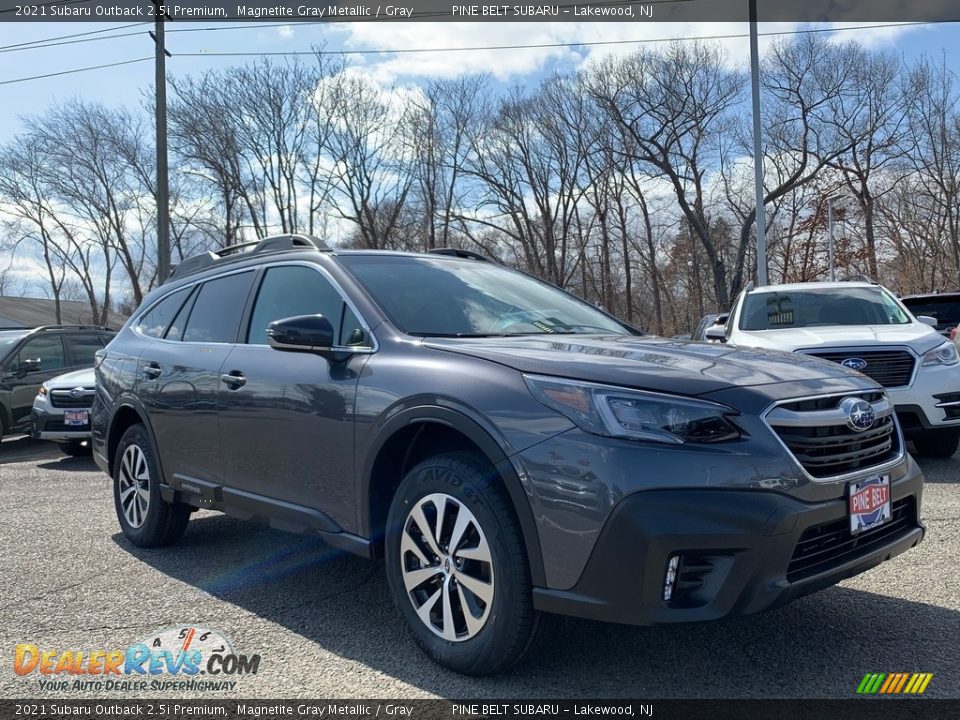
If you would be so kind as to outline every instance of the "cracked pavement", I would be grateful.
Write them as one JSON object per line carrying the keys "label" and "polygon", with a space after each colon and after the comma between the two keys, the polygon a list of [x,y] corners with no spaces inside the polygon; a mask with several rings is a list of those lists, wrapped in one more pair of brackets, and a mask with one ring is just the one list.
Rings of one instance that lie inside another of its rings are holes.
{"label": "cracked pavement", "polygon": [[929,535],[918,548],[841,585],[762,615],[691,626],[636,628],[566,619],[541,653],[508,675],[475,680],[444,671],[423,658],[403,627],[389,597],[382,565],[343,555],[308,537],[291,535],[210,512],[196,513],[181,543],[167,549],[141,550],[124,541],[114,516],[110,480],[87,459],[66,458],[52,445],[13,437],[0,445],[0,698],[104,696],[104,692],[39,691],[37,674],[21,678],[12,671],[14,646],[25,641],[58,650],[119,650],[163,627],[197,624],[224,631],[238,652],[262,655],[258,674],[239,677],[233,693],[207,692],[208,697],[414,698],[435,696],[456,698],[607,697],[657,698],[827,697],[850,698],[865,672],[933,672],[925,697],[960,697],[960,459],[921,461],[927,480],[923,508]]}

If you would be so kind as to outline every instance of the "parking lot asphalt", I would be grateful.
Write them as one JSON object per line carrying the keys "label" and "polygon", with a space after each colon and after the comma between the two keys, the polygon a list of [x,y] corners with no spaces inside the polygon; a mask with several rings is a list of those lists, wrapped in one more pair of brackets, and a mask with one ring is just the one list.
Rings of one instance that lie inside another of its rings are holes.
{"label": "parking lot asphalt", "polygon": [[[122,537],[114,514],[110,480],[88,459],[67,458],[54,445],[13,437],[0,446],[0,698],[127,697],[125,692],[39,690],[38,673],[23,677],[13,673],[13,650],[18,643],[34,643],[44,650],[117,650],[168,626],[201,626],[223,630],[239,653],[262,655],[257,675],[233,676],[234,690],[204,692],[203,697],[290,698],[564,698],[731,698],[764,697],[851,698],[866,672],[933,672],[925,697],[960,697],[960,457],[921,462],[927,480],[923,508],[929,535],[918,548],[838,586],[766,614],[699,625],[639,628],[566,619],[540,654],[507,675],[477,680],[442,670],[422,656],[406,632],[388,594],[383,564],[338,554],[311,538],[287,534],[210,512],[195,514],[183,539],[171,548],[144,550],[131,545]],[[146,691],[137,697],[199,697],[199,692]]]}

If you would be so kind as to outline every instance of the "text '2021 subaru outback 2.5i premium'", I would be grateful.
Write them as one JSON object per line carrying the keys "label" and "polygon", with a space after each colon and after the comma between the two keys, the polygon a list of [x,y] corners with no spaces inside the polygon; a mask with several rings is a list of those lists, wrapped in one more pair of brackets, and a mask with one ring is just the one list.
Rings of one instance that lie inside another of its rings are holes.
{"label": "text '2021 subaru outback 2.5i premium'", "polygon": [[835,282],[784,284],[747,289],[739,296],[724,324],[707,329],[706,336],[732,345],[801,353],[830,360],[868,375],[883,386],[894,405],[903,433],[921,456],[952,457],[960,445],[960,356],[955,345],[933,330],[934,317],[912,316],[890,292],[872,281],[839,281]]}
{"label": "text '2021 subaru outback 2.5i premium'", "polygon": [[559,289],[460,250],[423,254],[328,250],[312,238],[281,236],[244,249],[186,260],[169,281],[151,293],[99,359],[93,427],[95,460],[113,477],[116,511],[125,536],[137,546],[174,542],[184,530],[192,508],[203,507],[321,537],[337,548],[385,561],[390,590],[417,643],[446,667],[477,675],[504,669],[524,655],[552,612],[640,625],[705,620],[769,609],[872,567],[920,543],[922,475],[904,448],[891,403],[875,381],[833,363],[802,356],[648,338]]}

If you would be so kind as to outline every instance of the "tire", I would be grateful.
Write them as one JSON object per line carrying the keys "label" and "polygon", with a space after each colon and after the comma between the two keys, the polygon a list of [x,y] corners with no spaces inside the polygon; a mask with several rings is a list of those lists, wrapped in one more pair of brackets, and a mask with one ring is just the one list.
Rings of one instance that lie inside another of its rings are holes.
{"label": "tire", "polygon": [[[537,643],[545,625],[544,616],[533,609],[531,580],[525,546],[511,502],[493,468],[483,459],[467,453],[448,453],[426,459],[408,472],[394,496],[388,516],[386,543],[386,570],[394,601],[407,623],[416,642],[428,657],[444,667],[464,674],[480,676],[503,671],[520,661]],[[435,523],[441,504],[446,508],[438,540]],[[455,546],[453,552],[445,552],[445,543]],[[455,532],[461,537],[455,544],[451,539]]]}
{"label": "tire", "polygon": [[114,460],[114,490],[115,508],[122,531],[129,541],[140,547],[158,547],[176,542],[185,531],[190,515],[190,507],[182,504],[171,504],[164,502],[160,494],[161,475],[155,457],[151,440],[145,427],[141,424],[135,424],[128,428],[120,440]]}
{"label": "tire", "polygon": [[917,455],[932,458],[950,458],[956,453],[960,444],[960,429],[948,429],[928,430],[920,434],[911,437]]}
{"label": "tire", "polygon": [[67,455],[74,457],[81,457],[90,456],[92,453],[92,447],[90,441],[78,441],[74,440],[60,444],[60,449]]}

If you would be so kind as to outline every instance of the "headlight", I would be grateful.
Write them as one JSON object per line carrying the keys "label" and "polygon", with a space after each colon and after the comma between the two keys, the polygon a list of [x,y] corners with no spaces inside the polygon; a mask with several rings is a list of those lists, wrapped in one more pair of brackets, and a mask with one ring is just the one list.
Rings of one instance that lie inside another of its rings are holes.
{"label": "headlight", "polygon": [[741,435],[725,416],[736,414],[734,410],[720,404],[669,395],[543,376],[523,375],[528,387],[538,401],[564,415],[585,431],[598,435],[629,438],[676,444],[686,443],[715,443],[736,439]]}
{"label": "headlight", "polygon": [[38,395],[41,397],[45,397],[48,393],[48,389],[44,386],[40,386],[40,387],[38,391]]}
{"label": "headlight", "polygon": [[932,350],[924,354],[922,366],[932,366],[943,365],[947,366],[957,364],[960,360],[960,356],[956,347],[953,342],[947,341]]}

